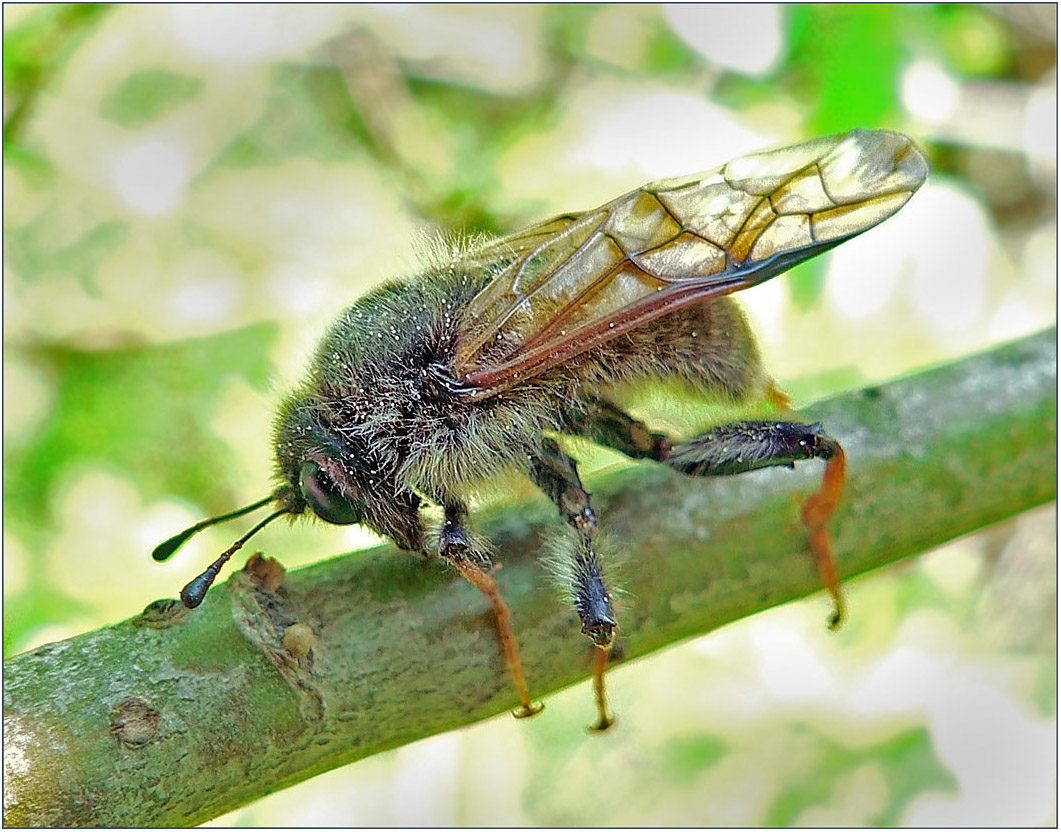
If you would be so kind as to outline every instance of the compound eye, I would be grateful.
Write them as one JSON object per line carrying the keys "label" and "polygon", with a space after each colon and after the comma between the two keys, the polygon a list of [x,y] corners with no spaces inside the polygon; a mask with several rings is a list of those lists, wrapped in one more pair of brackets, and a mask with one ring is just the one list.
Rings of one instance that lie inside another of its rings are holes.
{"label": "compound eye", "polygon": [[312,460],[305,461],[300,469],[299,482],[300,492],[313,512],[324,521],[339,525],[348,525],[362,522],[364,518],[363,509],[355,502],[349,500],[342,494],[334,481],[318,463]]}

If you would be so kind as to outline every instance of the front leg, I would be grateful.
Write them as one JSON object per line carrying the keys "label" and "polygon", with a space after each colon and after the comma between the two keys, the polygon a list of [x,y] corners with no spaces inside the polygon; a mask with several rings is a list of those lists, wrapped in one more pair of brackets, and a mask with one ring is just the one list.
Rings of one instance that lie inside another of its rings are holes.
{"label": "front leg", "polygon": [[602,731],[613,725],[613,719],[608,715],[604,679],[609,653],[617,626],[613,613],[611,594],[604,579],[602,561],[594,539],[597,528],[596,515],[591,505],[590,496],[581,483],[574,460],[563,452],[555,440],[543,438],[537,452],[531,456],[529,473],[532,479],[553,502],[577,534],[577,539],[573,546],[561,552],[560,570],[582,624],[581,631],[590,638],[596,648],[594,666],[594,689],[599,719],[592,730]]}
{"label": "front leg", "polygon": [[[845,456],[841,445],[825,433],[820,423],[810,425],[783,421],[745,421],[717,427],[685,443],[674,443],[662,434],[654,433],[610,402],[594,398],[581,410],[565,417],[564,429],[616,449],[634,458],[647,458],[662,462],[690,476],[721,476],[772,466],[793,467],[798,460],[821,458],[826,464],[821,488],[804,502],[801,517],[810,534],[810,547],[824,584],[834,601],[834,611],[828,625],[833,630],[843,622],[845,609],[827,526],[839,503],[845,477]],[[780,406],[788,405],[785,396],[771,387],[771,400]]]}
{"label": "front leg", "polygon": [[474,585],[489,598],[496,618],[501,642],[521,705],[512,714],[518,718],[533,716],[543,709],[542,703],[531,703],[518,649],[518,643],[511,624],[511,611],[500,595],[499,586],[493,574],[496,568],[483,568],[489,561],[473,546],[472,537],[467,527],[467,508],[462,502],[448,500],[445,504],[445,520],[440,536],[439,554],[456,568],[464,578]]}

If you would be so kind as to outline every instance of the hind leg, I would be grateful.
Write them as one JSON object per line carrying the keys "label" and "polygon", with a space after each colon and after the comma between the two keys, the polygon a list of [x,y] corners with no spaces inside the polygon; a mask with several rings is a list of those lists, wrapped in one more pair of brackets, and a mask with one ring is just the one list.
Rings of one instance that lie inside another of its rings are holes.
{"label": "hind leg", "polygon": [[840,590],[833,552],[827,526],[839,503],[845,477],[845,454],[840,444],[825,433],[820,423],[806,424],[776,421],[744,421],[717,427],[691,440],[674,446],[659,460],[684,473],[693,476],[713,476],[735,474],[772,466],[794,467],[796,461],[817,458],[826,462],[821,488],[804,502],[801,514],[803,522],[810,533],[810,547],[824,584],[834,601],[834,611],[829,622],[830,630],[839,627],[845,615],[845,604]]}
{"label": "hind leg", "polygon": [[[838,506],[845,476],[845,455],[839,443],[825,433],[821,425],[777,420],[742,421],[716,427],[687,442],[675,442],[663,434],[655,433],[613,404],[592,394],[582,396],[579,408],[566,414],[561,428],[632,456],[660,461],[690,476],[723,476],[771,466],[793,467],[796,461],[817,458],[826,462],[821,488],[803,503],[802,519],[810,534],[810,547],[823,580],[836,605],[829,625],[835,628],[843,620],[844,610],[827,524]],[[691,307],[631,333],[622,349],[607,357],[605,384],[650,379],[677,378],[713,398],[739,402],[765,401],[784,413],[790,402],[765,371],[752,332],[738,305],[727,297]]]}
{"label": "hind leg", "polygon": [[659,461],[689,476],[725,476],[773,466],[793,467],[797,461],[818,458],[826,463],[821,487],[803,503],[801,517],[810,534],[810,547],[824,584],[835,602],[829,625],[833,630],[843,622],[845,610],[827,525],[839,503],[845,477],[845,455],[840,444],[825,433],[820,423],[808,424],[783,421],[742,421],[716,427],[687,442],[676,443],[663,434],[653,432],[612,403],[599,399],[592,399],[565,420],[564,429],[620,451],[629,456]]}

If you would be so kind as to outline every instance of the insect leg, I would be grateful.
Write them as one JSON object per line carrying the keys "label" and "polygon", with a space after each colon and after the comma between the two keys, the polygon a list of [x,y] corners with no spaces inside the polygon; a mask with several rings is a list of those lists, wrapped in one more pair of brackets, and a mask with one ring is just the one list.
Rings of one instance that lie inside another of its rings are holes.
{"label": "insect leg", "polygon": [[453,565],[463,577],[475,586],[489,598],[496,618],[500,639],[521,705],[512,714],[518,718],[533,716],[545,707],[540,703],[531,703],[518,649],[518,643],[511,624],[511,611],[500,595],[499,586],[493,574],[497,567],[484,569],[476,555],[470,534],[466,525],[467,509],[465,505],[455,501],[446,503],[444,525],[441,532],[439,549],[440,555]]}
{"label": "insect leg", "polygon": [[662,461],[672,448],[671,440],[664,435],[650,431],[646,425],[630,416],[617,406],[606,400],[587,396],[583,399],[581,408],[577,411],[570,411],[563,416],[563,430],[586,437],[598,444],[615,449],[632,458]]}
{"label": "insect leg", "polygon": [[[778,421],[748,421],[719,426],[687,442],[673,444],[666,436],[649,431],[647,427],[607,401],[596,399],[586,402],[583,409],[566,417],[564,428],[636,458],[655,459],[691,476],[721,476],[772,466],[791,466],[803,459],[820,458],[826,463],[821,488],[803,504],[801,517],[810,534],[810,547],[824,584],[834,601],[835,608],[828,625],[835,630],[842,622],[846,612],[827,526],[838,505],[845,477],[845,456],[841,445],[825,433],[820,423],[808,424]],[[770,388],[770,399],[782,407],[788,399],[775,388]]]}
{"label": "insect leg", "polygon": [[740,422],[717,427],[688,442],[674,446],[662,461],[683,473],[694,476],[728,475],[773,466],[793,467],[798,460],[817,458],[826,462],[821,488],[804,502],[801,514],[803,522],[810,532],[810,546],[823,581],[834,602],[835,610],[829,621],[829,629],[836,629],[843,621],[845,610],[827,526],[839,503],[845,476],[845,454],[840,444],[825,433],[820,423],[806,424],[770,420]]}
{"label": "insect leg", "polygon": [[577,534],[574,550],[562,553],[566,560],[562,565],[562,571],[576,611],[582,623],[582,630],[596,645],[594,668],[594,689],[599,719],[592,730],[605,730],[614,722],[608,714],[603,676],[617,625],[613,615],[611,595],[604,580],[603,567],[598,548],[594,541],[597,525],[596,516],[590,501],[590,496],[581,483],[574,460],[563,452],[555,440],[543,438],[537,453],[531,457],[530,476],[554,503]]}

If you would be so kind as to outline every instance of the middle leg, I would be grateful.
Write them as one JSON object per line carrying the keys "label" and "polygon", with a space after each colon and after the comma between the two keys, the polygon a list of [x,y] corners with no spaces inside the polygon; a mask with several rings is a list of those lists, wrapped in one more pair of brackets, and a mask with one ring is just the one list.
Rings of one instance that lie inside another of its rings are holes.
{"label": "middle leg", "polygon": [[613,725],[613,718],[608,714],[604,678],[610,649],[618,626],[613,614],[612,597],[604,578],[602,561],[596,539],[597,521],[590,499],[580,480],[574,460],[564,453],[556,441],[545,437],[530,458],[530,477],[554,503],[576,533],[576,541],[562,553],[563,562],[560,566],[563,579],[582,624],[582,632],[589,637],[595,646],[594,687],[598,719],[592,730],[602,731]]}

